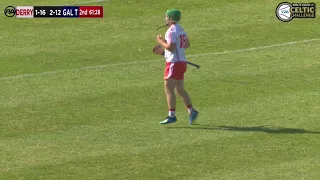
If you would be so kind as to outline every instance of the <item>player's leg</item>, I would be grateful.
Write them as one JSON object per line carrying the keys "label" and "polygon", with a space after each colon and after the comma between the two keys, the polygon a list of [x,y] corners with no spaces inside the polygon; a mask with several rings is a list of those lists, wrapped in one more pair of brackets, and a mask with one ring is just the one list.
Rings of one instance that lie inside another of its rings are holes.
{"label": "player's leg", "polygon": [[168,114],[170,117],[174,117],[175,115],[176,99],[176,97],[174,91],[176,84],[177,80],[171,78],[166,80],[165,80],[164,84],[165,88],[165,92],[167,100],[168,107],[169,111],[169,114]]}
{"label": "player's leg", "polygon": [[193,108],[190,96],[184,88],[184,80],[178,80],[177,82],[176,89],[177,93],[182,99],[188,111],[189,115],[189,123],[192,124],[196,119],[198,115],[198,111]]}
{"label": "player's leg", "polygon": [[189,115],[189,122],[191,125],[193,121],[196,120],[196,119],[198,115],[198,111],[197,111],[193,108],[191,99],[189,95],[185,89],[184,86],[184,77],[183,75],[185,71],[183,71],[183,73],[179,79],[180,80],[177,80],[176,86],[175,88],[177,93],[182,99],[188,111]]}
{"label": "player's leg", "polygon": [[178,80],[176,86],[176,88],[175,88],[178,95],[180,96],[188,110],[189,115],[193,109],[192,106],[192,104],[191,99],[188,93],[185,91],[184,86],[184,80]]}
{"label": "player's leg", "polygon": [[164,119],[166,120],[161,121],[160,124],[167,124],[176,122],[177,119],[175,115],[176,99],[176,97],[174,91],[176,84],[177,80],[173,79],[174,78],[169,78],[164,81],[165,92],[168,106],[168,111],[169,109],[168,116]]}
{"label": "player's leg", "polygon": [[174,90],[176,86],[177,81],[178,80],[174,79],[175,71],[174,63],[167,63],[164,75],[164,88],[166,96],[168,107],[169,112],[167,118],[166,116],[165,120],[161,121],[160,124],[167,124],[171,123],[176,122],[177,119],[175,115],[176,100],[176,96],[175,95]]}

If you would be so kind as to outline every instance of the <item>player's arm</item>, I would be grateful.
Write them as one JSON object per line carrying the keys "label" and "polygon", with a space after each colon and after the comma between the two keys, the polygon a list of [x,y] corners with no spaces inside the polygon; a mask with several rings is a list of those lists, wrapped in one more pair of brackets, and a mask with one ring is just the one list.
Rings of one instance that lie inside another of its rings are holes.
{"label": "player's arm", "polygon": [[159,42],[159,43],[163,48],[168,49],[166,50],[173,52],[171,51],[175,51],[176,47],[176,43],[172,43],[172,42],[169,44],[166,42],[162,40],[162,41]]}
{"label": "player's arm", "polygon": [[158,43],[164,48],[167,49],[167,50],[173,52],[171,51],[175,51],[176,47],[176,43],[171,41],[172,42],[166,42],[166,41],[162,39],[161,35],[158,35],[157,38]]}

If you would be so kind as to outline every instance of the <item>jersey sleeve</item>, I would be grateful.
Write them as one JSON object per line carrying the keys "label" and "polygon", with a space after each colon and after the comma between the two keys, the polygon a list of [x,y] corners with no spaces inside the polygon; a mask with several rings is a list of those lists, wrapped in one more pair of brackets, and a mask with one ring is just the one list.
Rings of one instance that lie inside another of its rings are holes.
{"label": "jersey sleeve", "polygon": [[168,38],[167,43],[170,44],[172,43],[176,43],[177,39],[177,35],[176,31],[170,31],[168,34]]}

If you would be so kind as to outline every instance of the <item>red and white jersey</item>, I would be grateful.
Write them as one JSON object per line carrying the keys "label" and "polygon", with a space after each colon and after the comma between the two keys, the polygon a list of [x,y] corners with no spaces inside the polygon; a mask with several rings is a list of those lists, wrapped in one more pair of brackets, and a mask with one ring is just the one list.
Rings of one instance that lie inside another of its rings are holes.
{"label": "red and white jersey", "polygon": [[185,50],[187,35],[183,28],[178,24],[172,24],[167,31],[165,35],[165,39],[168,44],[172,43],[176,43],[176,50],[175,50],[172,52],[171,52],[166,49],[165,50],[165,56],[166,62],[173,62],[186,61]]}

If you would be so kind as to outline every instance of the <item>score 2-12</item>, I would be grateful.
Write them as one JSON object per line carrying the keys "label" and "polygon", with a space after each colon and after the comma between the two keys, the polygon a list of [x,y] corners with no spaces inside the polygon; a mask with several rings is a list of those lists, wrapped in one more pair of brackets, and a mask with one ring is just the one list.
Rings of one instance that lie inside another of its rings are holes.
{"label": "score 2-12", "polygon": [[56,9],[54,10],[50,9],[50,16],[61,16],[61,10],[60,9]]}

